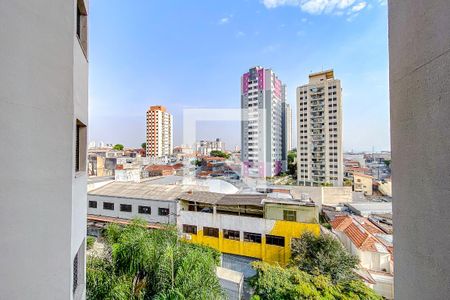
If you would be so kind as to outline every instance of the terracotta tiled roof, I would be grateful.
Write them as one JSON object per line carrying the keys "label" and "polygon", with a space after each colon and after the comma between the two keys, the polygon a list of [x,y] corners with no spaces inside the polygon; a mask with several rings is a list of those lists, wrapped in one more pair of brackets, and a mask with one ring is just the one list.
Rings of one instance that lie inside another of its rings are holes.
{"label": "terracotta tiled roof", "polygon": [[145,170],[150,171],[161,171],[166,170],[170,171],[174,170],[174,168],[173,166],[163,165],[150,165],[146,167]]}
{"label": "terracotta tiled roof", "polygon": [[369,220],[366,218],[355,216],[352,217],[366,230],[371,234],[383,234],[384,232]]}
{"label": "terracotta tiled roof", "polygon": [[368,178],[372,178],[374,177],[363,173],[355,172],[354,171],[353,176],[359,176]]}
{"label": "terracotta tiled roof", "polygon": [[352,172],[356,172],[365,173],[369,171],[369,169],[368,168],[356,167],[350,167],[346,168],[346,171]]}
{"label": "terracotta tiled roof", "polygon": [[368,234],[362,231],[352,222],[347,228],[342,231],[352,240],[352,241],[355,246],[359,248],[362,246],[368,237]]}
{"label": "terracotta tiled roof", "polygon": [[331,224],[334,230],[343,232],[352,242],[356,247],[360,249],[365,251],[378,252],[387,252],[392,253],[392,249],[388,247],[381,241],[376,238],[373,234],[383,234],[383,231],[382,231],[365,218],[354,216],[337,216],[335,220],[331,222]]}
{"label": "terracotta tiled roof", "polygon": [[337,230],[342,231],[346,228],[352,223],[352,219],[351,218],[346,216],[347,215],[344,215],[340,216],[336,216],[336,218],[332,221],[331,222],[332,227]]}

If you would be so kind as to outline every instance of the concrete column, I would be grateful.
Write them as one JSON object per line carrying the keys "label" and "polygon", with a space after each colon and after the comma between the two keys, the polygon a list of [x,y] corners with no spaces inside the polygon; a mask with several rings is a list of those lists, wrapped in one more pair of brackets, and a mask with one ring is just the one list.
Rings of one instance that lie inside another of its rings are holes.
{"label": "concrete column", "polygon": [[390,93],[391,109],[391,133],[392,155],[395,270],[395,299],[448,299],[450,292],[450,108],[450,0],[391,0],[389,4]]}

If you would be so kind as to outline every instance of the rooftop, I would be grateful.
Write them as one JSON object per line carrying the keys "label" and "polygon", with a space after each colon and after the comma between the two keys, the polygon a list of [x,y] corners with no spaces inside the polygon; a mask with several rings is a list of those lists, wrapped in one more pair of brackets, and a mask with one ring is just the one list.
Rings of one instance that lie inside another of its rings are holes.
{"label": "rooftop", "polygon": [[244,205],[263,206],[267,203],[271,203],[293,205],[311,206],[315,206],[315,204],[311,202],[302,202],[297,200],[293,200],[288,198],[276,198],[266,194],[257,193],[251,194],[226,194],[202,191],[189,191],[182,194],[179,198],[186,201],[190,201],[200,203],[206,203],[214,205]]}
{"label": "rooftop", "polygon": [[183,200],[201,203],[205,203],[215,205],[250,205],[263,206],[262,202],[266,195],[260,194],[247,194],[249,195],[241,194],[224,194],[211,192],[199,191],[189,192],[183,193],[179,198]]}
{"label": "rooftop", "polygon": [[392,213],[392,202],[380,202],[370,201],[367,201],[363,202],[357,202],[349,203],[345,204],[348,208],[356,214],[363,216],[367,216],[371,214],[379,214]]}
{"label": "rooftop", "polygon": [[135,183],[133,182],[113,182],[89,192],[88,195],[127,198],[155,200],[175,200],[182,194],[188,191],[204,191],[209,189],[205,186],[183,185],[159,185],[148,182]]}
{"label": "rooftop", "polygon": [[371,252],[392,253],[392,243],[389,242],[389,238],[385,237],[384,232],[373,224],[366,218],[355,216],[337,216],[331,223],[334,230],[343,232],[352,242],[358,249]]}

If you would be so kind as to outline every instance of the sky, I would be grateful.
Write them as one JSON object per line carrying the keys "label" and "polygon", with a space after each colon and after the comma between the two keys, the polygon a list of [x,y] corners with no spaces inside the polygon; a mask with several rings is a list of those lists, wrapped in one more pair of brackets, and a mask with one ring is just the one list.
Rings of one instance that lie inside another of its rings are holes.
{"label": "sky", "polygon": [[[297,86],[307,83],[309,73],[332,68],[343,87],[343,142],[345,151],[390,150],[389,119],[387,21],[387,8],[385,0],[132,0],[128,1],[110,0],[90,0],[89,39],[89,140],[115,144],[119,143],[135,148],[145,141],[145,126],[146,110],[152,105],[165,105],[174,118],[174,145],[181,145],[183,133],[183,111],[187,109],[204,108],[240,108],[240,76],[254,66],[270,67],[287,86],[287,99],[293,109],[293,145],[296,145],[296,116],[295,91]],[[240,144],[240,125],[238,121],[199,121],[196,128],[197,140],[222,138],[229,150]]]}

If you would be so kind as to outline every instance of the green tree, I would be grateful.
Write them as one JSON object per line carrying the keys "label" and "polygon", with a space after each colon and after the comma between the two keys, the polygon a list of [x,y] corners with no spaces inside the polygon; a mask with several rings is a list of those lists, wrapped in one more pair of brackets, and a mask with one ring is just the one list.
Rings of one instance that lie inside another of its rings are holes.
{"label": "green tree", "polygon": [[338,284],[334,284],[328,275],[320,275],[314,276],[303,271],[294,266],[288,268],[284,268],[278,265],[272,265],[262,262],[255,262],[252,267],[256,270],[256,275],[251,279],[250,283],[255,290],[255,294],[252,296],[252,300],[276,300],[280,299],[293,300],[301,299],[316,300],[326,299],[327,300],[348,300],[352,299],[369,300],[381,300],[382,298],[376,294],[362,282],[358,280],[352,280]]}
{"label": "green tree", "polygon": [[346,250],[338,240],[329,235],[324,235],[316,236],[310,233],[305,233],[298,239],[293,240],[292,245],[292,258],[291,265],[297,267],[301,270],[313,275],[323,275],[330,276],[333,283],[337,283],[350,280],[354,280],[356,277],[354,270],[357,266],[360,260],[355,256],[350,254]]}
{"label": "green tree", "polygon": [[141,148],[145,150],[146,150],[146,142],[145,142],[141,144]]}
{"label": "green tree", "polygon": [[213,249],[206,247],[192,244],[179,240],[176,228],[169,227],[159,230],[149,230],[145,227],[146,222],[142,220],[134,220],[131,224],[123,228],[116,225],[109,225],[104,233],[108,249],[106,257],[102,258],[88,257],[87,270],[87,299],[113,299],[122,300],[136,299],[222,299],[224,295],[215,273],[215,268],[219,262],[220,253]]}
{"label": "green tree", "polygon": [[390,168],[391,162],[391,160],[384,160],[384,165],[385,163],[386,167]]}
{"label": "green tree", "polygon": [[351,180],[347,178],[343,180],[345,181],[344,182],[343,185],[346,186],[352,186],[353,184],[352,180]]}
{"label": "green tree", "polygon": [[222,151],[216,150],[214,150],[210,152],[210,156],[217,157],[222,157],[228,159],[230,156],[230,154],[228,154]]}
{"label": "green tree", "polygon": [[288,157],[287,155],[288,161],[288,173],[295,178],[297,177],[297,163],[296,158],[297,160],[297,154],[296,150],[292,150],[288,152]]}
{"label": "green tree", "polygon": [[115,150],[122,151],[124,148],[125,147],[121,144],[117,144],[113,146],[113,150]]}

